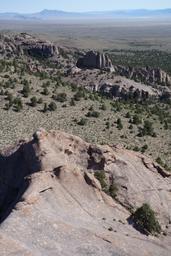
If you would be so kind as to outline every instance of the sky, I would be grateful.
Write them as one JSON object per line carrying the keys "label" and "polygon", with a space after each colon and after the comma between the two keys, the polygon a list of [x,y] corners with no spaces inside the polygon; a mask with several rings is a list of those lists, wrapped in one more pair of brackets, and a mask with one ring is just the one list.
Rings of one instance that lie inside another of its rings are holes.
{"label": "sky", "polygon": [[0,12],[12,12],[29,13],[41,11],[41,10],[46,9],[60,10],[69,11],[99,11],[110,10],[133,9],[156,9],[171,8],[171,0],[84,0],[30,0],[0,0]]}

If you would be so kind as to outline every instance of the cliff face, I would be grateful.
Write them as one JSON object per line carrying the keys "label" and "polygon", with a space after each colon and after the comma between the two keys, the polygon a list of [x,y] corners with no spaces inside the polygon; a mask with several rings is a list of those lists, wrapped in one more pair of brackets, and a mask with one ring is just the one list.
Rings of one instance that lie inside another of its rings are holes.
{"label": "cliff face", "polygon": [[77,67],[80,68],[94,68],[98,69],[105,70],[112,72],[114,71],[114,68],[111,61],[108,56],[103,53],[91,51],[90,51],[86,53],[84,57],[78,59],[77,63]]}
{"label": "cliff face", "polygon": [[[32,141],[24,141],[2,152],[0,159],[0,186],[1,228],[0,233],[1,237],[0,248],[2,255],[86,255],[90,252],[94,255],[141,255],[156,255],[169,256],[171,249],[171,224],[171,203],[170,199],[171,181],[170,174],[144,155],[126,150],[114,145],[108,146],[91,145],[79,138],[59,131],[47,133],[45,130],[41,129],[34,134]],[[149,203],[154,210],[163,230],[168,233],[167,237],[161,235],[157,238],[143,235],[132,226],[128,221],[131,211],[142,205],[144,202]],[[105,172],[106,189],[113,183],[117,188],[117,193],[115,199],[103,192],[101,185],[95,177],[94,172]]]}
{"label": "cliff face", "polygon": [[88,88],[94,91],[99,92],[103,95],[107,96],[111,98],[118,98],[127,100],[128,99],[133,99],[137,101],[151,99],[159,97],[161,95],[156,91],[158,90],[153,90],[144,85],[145,86],[140,86],[140,85],[136,83],[133,83],[129,84],[129,83],[123,85],[122,82],[119,84],[112,83],[108,82],[105,82],[98,85],[92,85],[88,86]]}
{"label": "cliff face", "polygon": [[58,55],[58,49],[55,45],[48,41],[38,39],[30,35],[23,33],[22,33],[13,37],[11,36],[1,36],[0,49],[0,54],[4,56],[11,57],[17,55],[18,55],[29,54],[27,55],[43,58],[48,58],[53,57]]}
{"label": "cliff face", "polygon": [[171,77],[164,71],[158,68],[152,68],[148,67],[140,68],[129,67],[121,66],[113,66],[113,65],[110,59],[106,54],[98,52],[92,51],[88,51],[83,57],[79,58],[77,62],[77,66],[78,68],[82,68],[106,70],[113,72],[115,71],[117,73],[122,76],[124,76],[130,79],[141,81],[143,83],[151,85],[158,85],[156,84],[167,86],[171,86]]}
{"label": "cliff face", "polygon": [[165,86],[171,86],[171,77],[164,71],[158,68],[148,68],[150,67],[142,68],[135,68],[120,66],[116,66],[115,69],[117,73],[130,79],[137,80],[138,80],[146,84],[153,85],[157,85],[157,84]]}

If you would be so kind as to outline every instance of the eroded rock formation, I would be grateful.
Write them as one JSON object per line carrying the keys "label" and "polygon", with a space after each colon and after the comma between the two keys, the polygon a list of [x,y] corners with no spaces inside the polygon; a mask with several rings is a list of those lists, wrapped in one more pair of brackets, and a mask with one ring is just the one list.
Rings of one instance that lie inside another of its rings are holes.
{"label": "eroded rock formation", "polygon": [[114,68],[111,61],[107,55],[103,53],[92,51],[88,51],[83,57],[78,59],[77,64],[78,67],[81,68],[87,68],[89,69],[94,68],[102,70],[106,70],[112,72],[114,71]]}
{"label": "eroded rock formation", "polygon": [[[171,176],[155,162],[141,154],[126,150],[121,147],[113,145],[109,146],[92,145],[77,137],[58,131],[52,131],[48,133],[41,129],[34,134],[32,141],[22,141],[14,147],[9,148],[1,153],[0,162],[0,201],[1,213],[0,248],[2,256],[11,255],[66,255],[86,255],[90,253],[94,255],[121,256],[153,255],[160,256],[170,256],[171,246],[171,202],[170,198],[171,182]],[[167,232],[167,236],[152,237],[143,235],[138,231],[127,221],[132,211],[144,203],[149,203],[154,210],[163,230]],[[107,188],[113,183],[117,188],[116,200],[112,198],[103,191],[99,182],[95,177],[94,172],[105,171]]]}
{"label": "eroded rock formation", "polygon": [[9,56],[27,54],[31,56],[42,58],[49,58],[58,55],[58,48],[52,43],[48,41],[38,39],[38,38],[32,36],[25,33],[21,33],[13,37],[14,36],[1,36],[0,49],[0,54],[5,56]]}
{"label": "eroded rock formation", "polygon": [[167,86],[171,86],[171,77],[164,71],[159,68],[152,68],[148,67],[140,68],[128,67],[120,66],[116,66],[115,69],[117,73],[130,79],[136,80],[146,84],[153,85],[158,85],[156,84]]}

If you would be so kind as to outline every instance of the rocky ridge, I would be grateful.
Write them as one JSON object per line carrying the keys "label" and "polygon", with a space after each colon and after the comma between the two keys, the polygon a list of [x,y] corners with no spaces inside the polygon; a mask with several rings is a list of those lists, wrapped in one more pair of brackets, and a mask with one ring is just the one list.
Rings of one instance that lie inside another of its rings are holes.
{"label": "rocky ridge", "polygon": [[41,40],[35,37],[25,33],[21,33],[12,37],[7,35],[1,35],[0,46],[0,55],[9,57],[26,54],[30,56],[42,58],[50,58],[58,55],[58,49],[54,44],[50,42],[45,40]]}
{"label": "rocky ridge", "polygon": [[[68,78],[65,79],[79,86],[80,84],[88,89],[96,91],[113,98],[119,98],[126,99],[133,98],[137,100],[144,100],[153,98],[170,99],[171,95],[170,87],[171,83],[171,78],[167,73],[158,68],[133,68],[121,66],[114,66],[111,60],[107,54],[96,51],[90,51],[86,52],[75,49],[70,50],[65,47],[57,46],[55,44],[48,41],[39,39],[34,36],[24,33],[14,35],[1,35],[0,40],[0,58],[2,59],[17,58],[15,57],[27,58],[27,65],[30,72],[42,72],[55,73],[58,71]],[[49,61],[54,68],[45,67],[38,61],[43,59]]]}
{"label": "rocky ridge", "polygon": [[[92,145],[77,137],[58,131],[47,132],[41,128],[34,135],[32,140],[22,141],[16,145],[1,152],[0,163],[0,192],[1,220],[0,243],[1,255],[86,255],[90,252],[94,255],[141,255],[158,255],[169,256],[171,248],[171,203],[170,199],[171,177],[162,167],[145,156],[122,148],[118,145]],[[145,236],[135,229],[128,221],[131,211],[142,205],[144,202],[149,203],[155,212],[164,232],[166,232],[167,236],[160,235],[159,237]],[[107,186],[114,183],[118,188],[116,199],[112,198],[103,191],[99,182],[95,177],[94,172],[105,171]]]}
{"label": "rocky ridge", "polygon": [[164,71],[159,68],[154,68],[146,67],[142,68],[128,67],[117,65],[113,65],[112,62],[107,54],[102,53],[93,51],[88,51],[84,56],[78,59],[77,64],[76,64],[78,68],[85,68],[92,69],[92,68],[114,72],[122,76],[129,78],[129,79],[139,81],[148,85],[156,85],[171,86],[171,77]]}
{"label": "rocky ridge", "polygon": [[170,90],[167,91],[166,88],[161,87],[157,88],[154,88],[145,84],[138,82],[136,82],[125,77],[113,74],[114,73],[107,73],[109,74],[98,72],[100,71],[96,69],[92,70],[85,69],[87,70],[81,70],[77,68],[73,68],[70,72],[70,73],[66,79],[68,82],[71,81],[75,84],[81,85],[91,91],[96,92],[100,92],[101,94],[114,99],[114,98],[127,99],[134,99],[138,101],[142,100],[146,100],[159,98],[168,93],[168,97],[170,97]]}
{"label": "rocky ridge", "polygon": [[152,68],[148,67],[140,68],[128,67],[120,66],[116,66],[115,69],[117,73],[130,79],[137,80],[138,80],[146,84],[152,85],[153,86],[157,84],[160,85],[167,86],[171,86],[171,77],[164,71],[159,68]]}

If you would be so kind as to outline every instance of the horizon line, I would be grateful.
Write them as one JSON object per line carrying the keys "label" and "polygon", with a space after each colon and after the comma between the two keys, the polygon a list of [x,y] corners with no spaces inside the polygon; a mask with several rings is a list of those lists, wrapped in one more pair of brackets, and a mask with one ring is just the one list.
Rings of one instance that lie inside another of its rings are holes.
{"label": "horizon line", "polygon": [[113,12],[111,11],[116,12],[123,11],[127,12],[132,11],[138,11],[142,10],[145,11],[149,11],[168,10],[170,9],[171,11],[171,7],[167,7],[165,8],[158,8],[154,9],[148,8],[150,9],[146,8],[142,8],[128,9],[115,9],[101,10],[95,11],[97,10],[92,11],[94,10],[84,11],[73,11],[57,9],[49,9],[45,8],[41,10],[37,11],[27,12],[9,11],[5,11],[1,10],[3,11],[0,10],[0,14],[6,13],[10,13],[25,14],[31,14],[40,13],[44,11],[55,11],[69,13],[81,13],[79,14],[84,13],[82,14],[87,13],[94,13],[109,12]]}

